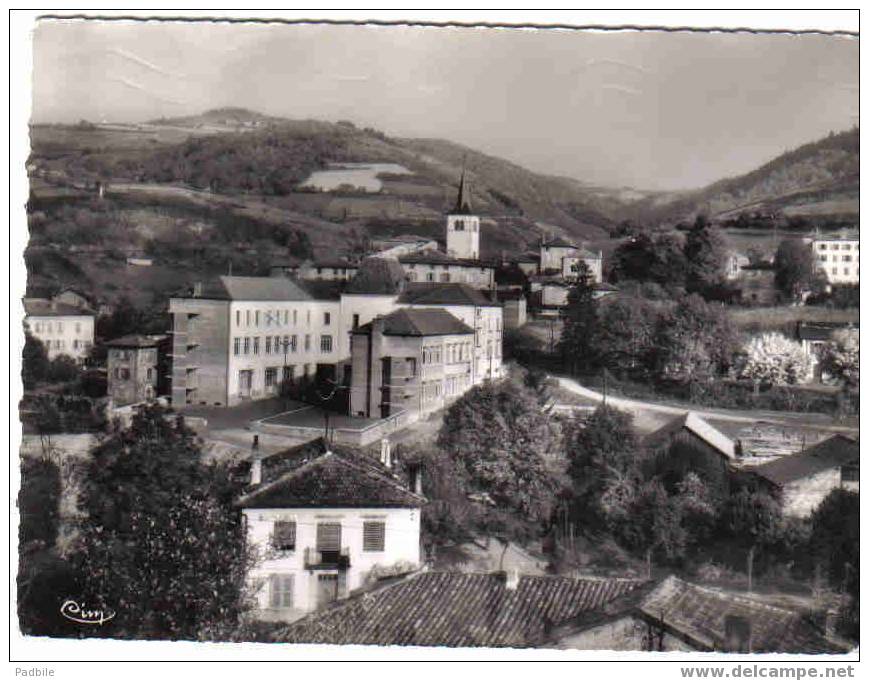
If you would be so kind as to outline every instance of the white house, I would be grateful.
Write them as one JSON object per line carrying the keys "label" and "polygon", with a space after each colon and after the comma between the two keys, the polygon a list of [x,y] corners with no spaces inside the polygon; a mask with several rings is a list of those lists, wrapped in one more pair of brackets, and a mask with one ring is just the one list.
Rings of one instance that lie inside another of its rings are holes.
{"label": "white house", "polygon": [[842,233],[838,235],[822,238],[817,235],[809,240],[815,256],[816,267],[825,273],[830,284],[837,285],[859,283],[859,235],[851,235],[847,233]]}
{"label": "white house", "polygon": [[51,300],[29,298],[23,301],[25,312],[24,326],[30,334],[41,341],[45,346],[49,359],[53,359],[61,355],[69,356],[79,363],[83,362],[94,342],[94,312],[71,305]]}
{"label": "white house", "polygon": [[[348,595],[379,577],[411,572],[420,565],[420,517],[424,496],[409,489],[391,470],[387,447],[382,463],[361,451],[330,446],[320,439],[252,463],[251,488],[238,502],[245,520],[249,545],[259,558],[249,577],[257,604],[256,617],[267,620],[291,621]],[[419,489],[418,475],[414,486]]]}

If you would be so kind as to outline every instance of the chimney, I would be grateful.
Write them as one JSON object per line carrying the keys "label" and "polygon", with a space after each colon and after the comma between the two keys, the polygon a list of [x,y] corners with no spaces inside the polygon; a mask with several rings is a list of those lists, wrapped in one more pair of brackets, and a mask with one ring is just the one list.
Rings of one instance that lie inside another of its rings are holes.
{"label": "chimney", "polygon": [[519,571],[515,567],[504,571],[505,589],[509,591],[516,591],[519,585],[520,577]]}
{"label": "chimney", "polygon": [[262,481],[262,459],[257,456],[251,460],[250,479],[250,485],[259,485]]}
{"label": "chimney", "polygon": [[742,653],[751,653],[751,622],[746,618],[729,614],[725,618],[725,652]]}
{"label": "chimney", "polygon": [[391,448],[390,443],[388,437],[384,437],[381,441],[381,450],[380,459],[382,464],[387,468],[391,468],[392,464],[391,457]]}

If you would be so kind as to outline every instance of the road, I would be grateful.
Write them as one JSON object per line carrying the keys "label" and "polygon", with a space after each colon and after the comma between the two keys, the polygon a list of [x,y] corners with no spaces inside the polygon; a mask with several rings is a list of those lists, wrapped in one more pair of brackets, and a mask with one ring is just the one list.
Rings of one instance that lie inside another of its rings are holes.
{"label": "road", "polygon": [[[809,428],[816,430],[858,435],[859,427],[837,422],[829,415],[773,411],[747,411],[682,407],[608,395],[607,404],[635,415],[635,426],[640,430],[651,431],[658,427],[674,416],[682,415],[689,410],[706,420],[720,423],[741,424],[749,425],[761,421],[772,424],[804,429]],[[588,400],[600,403],[603,399],[603,394],[583,386],[574,379],[556,376],[551,376],[561,388]]]}

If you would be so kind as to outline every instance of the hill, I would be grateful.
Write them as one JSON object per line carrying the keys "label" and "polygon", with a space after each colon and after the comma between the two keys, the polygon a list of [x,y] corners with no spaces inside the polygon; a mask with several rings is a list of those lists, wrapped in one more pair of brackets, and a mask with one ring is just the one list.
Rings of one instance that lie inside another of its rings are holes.
{"label": "hill", "polygon": [[776,216],[780,221],[803,222],[821,226],[825,223],[856,222],[859,212],[859,127],[844,132],[831,133],[826,137],[784,153],[755,170],[740,176],[719,181],[697,191],[665,194],[642,198],[628,206],[632,218],[656,223],[688,221],[701,212],[719,221],[736,221],[742,216]]}

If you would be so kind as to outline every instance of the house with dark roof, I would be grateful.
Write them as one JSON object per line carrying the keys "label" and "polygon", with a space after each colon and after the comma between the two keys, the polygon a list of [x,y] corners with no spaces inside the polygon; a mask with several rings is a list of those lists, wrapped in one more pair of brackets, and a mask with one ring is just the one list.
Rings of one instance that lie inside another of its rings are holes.
{"label": "house with dark roof", "polygon": [[168,335],[147,335],[135,334],[114,339],[106,343],[107,351],[107,392],[116,407],[146,401],[165,393],[168,386],[169,370],[167,354],[170,344]]}
{"label": "house with dark roof", "polygon": [[415,574],[366,591],[278,630],[273,637],[275,642],[356,645],[516,648],[539,647],[552,629],[584,613],[594,611],[638,588],[642,582],[625,579],[579,578],[563,576],[529,576],[503,572],[485,573],[466,573],[430,571]]}
{"label": "house with dark roof", "polygon": [[341,599],[380,577],[414,572],[420,565],[420,512],[425,499],[394,474],[388,447],[379,461],[361,450],[331,445],[320,439],[252,462],[250,486],[237,503],[245,518],[249,543],[260,559],[248,576],[257,603],[256,618],[289,622]]}
{"label": "house with dark roof", "polygon": [[496,263],[491,261],[454,257],[436,250],[430,250],[401,256],[398,259],[405,271],[408,281],[417,282],[464,283],[477,288],[490,289],[495,289],[495,275]]}
{"label": "house with dark roof", "polygon": [[502,355],[503,329],[503,304],[496,299],[495,293],[474,288],[466,284],[447,283],[443,284],[409,283],[405,291],[397,298],[399,307],[422,308],[440,307],[473,329],[474,335],[472,350],[472,386],[488,378],[493,379],[503,376]]}
{"label": "house with dark roof", "polygon": [[579,271],[580,263],[584,263],[590,273],[593,282],[598,283],[602,281],[602,253],[589,251],[574,244],[561,237],[540,240],[540,264],[539,273],[556,275],[563,279],[569,280],[576,279]]}
{"label": "house with dark roof", "polygon": [[547,646],[568,649],[662,652],[682,651],[687,652],[828,654],[846,653],[847,647],[830,639],[811,619],[811,614],[771,604],[759,597],[690,583],[671,575],[659,583],[632,590],[600,608],[587,610],[549,632]]}
{"label": "house with dark roof", "polygon": [[743,469],[744,473],[751,476],[763,488],[780,500],[785,514],[796,517],[808,517],[831,491],[838,488],[859,491],[859,444],[857,440],[842,434],[836,434],[800,452],[783,456],[773,461]]}
{"label": "house with dark roof", "polygon": [[643,446],[657,462],[656,469],[664,471],[665,482],[670,481],[674,483],[683,478],[686,473],[693,471],[708,483],[723,493],[729,492],[732,475],[732,468],[738,458],[738,446],[728,437],[691,411],[676,417],[663,426],[645,437],[642,442]]}
{"label": "house with dark roof", "polygon": [[356,275],[359,270],[359,263],[352,263],[347,260],[338,258],[332,259],[327,259],[303,262],[298,268],[298,277],[302,279],[334,281],[349,281]]}
{"label": "house with dark roof", "polygon": [[94,326],[95,316],[92,310],[54,300],[31,298],[24,298],[23,303],[25,312],[24,325],[27,332],[42,342],[45,347],[49,360],[63,355],[70,357],[77,363],[83,363],[94,343]]}
{"label": "house with dark roof", "polygon": [[413,308],[399,309],[352,330],[351,357],[352,372],[350,402],[351,416],[386,418],[404,413],[416,416],[442,408],[475,384],[474,329],[443,308]]}

